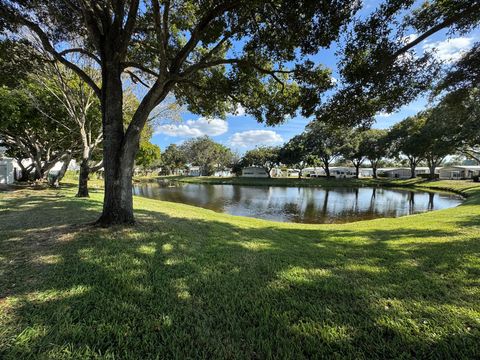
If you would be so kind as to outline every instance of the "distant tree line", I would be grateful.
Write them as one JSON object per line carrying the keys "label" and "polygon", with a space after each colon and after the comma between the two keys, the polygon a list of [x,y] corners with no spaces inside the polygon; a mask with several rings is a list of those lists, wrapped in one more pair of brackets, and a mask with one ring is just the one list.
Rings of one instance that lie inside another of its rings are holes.
{"label": "distant tree line", "polygon": [[188,167],[197,166],[200,168],[200,175],[207,176],[213,175],[217,171],[222,171],[234,167],[237,156],[227,147],[214,141],[209,136],[203,136],[187,140],[181,145],[171,144],[165,150],[162,157],[162,173],[166,175],[176,175],[178,170],[188,170]]}

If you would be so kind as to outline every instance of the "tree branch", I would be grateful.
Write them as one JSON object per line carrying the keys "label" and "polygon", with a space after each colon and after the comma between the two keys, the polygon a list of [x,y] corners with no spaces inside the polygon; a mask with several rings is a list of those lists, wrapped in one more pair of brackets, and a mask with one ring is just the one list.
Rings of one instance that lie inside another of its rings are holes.
{"label": "tree branch", "polygon": [[142,71],[143,72],[153,76],[157,78],[161,75],[160,74],[141,64],[139,64],[135,62],[129,61],[127,61],[122,63],[123,69],[125,69],[129,67],[133,67]]}
{"label": "tree branch", "polygon": [[131,78],[134,84],[135,83],[139,83],[144,86],[148,88],[151,88],[151,86],[145,83],[141,78],[131,71],[129,70],[124,70],[124,72],[128,74]]}
{"label": "tree branch", "polygon": [[294,72],[294,70],[280,70],[282,69],[275,70],[271,70],[263,68],[251,61],[243,59],[219,59],[210,62],[200,63],[193,65],[180,75],[183,76],[188,76],[192,73],[201,69],[222,65],[229,64],[234,64],[247,67],[251,67],[255,69],[259,72],[264,74],[269,75],[276,81],[284,87],[284,82],[279,78],[278,78],[277,74],[289,74]]}
{"label": "tree branch", "polygon": [[[402,47],[393,54],[392,57],[395,58],[406,52],[421,42],[435,33],[439,31],[448,27],[464,17],[467,12],[463,12],[455,15],[451,17],[446,19],[440,23],[434,26],[413,40],[409,43]],[[477,11],[474,6],[473,9],[469,9],[468,12]]]}
{"label": "tree branch", "polygon": [[201,34],[215,18],[233,9],[241,4],[240,0],[229,2],[223,3],[215,7],[202,18],[192,31],[190,39],[188,41],[172,61],[172,64],[170,68],[173,73],[177,72],[186,59],[190,53],[196,46],[200,40]]}
{"label": "tree branch", "polygon": [[67,49],[62,51],[58,53],[61,56],[63,56],[70,53],[80,53],[88,56],[94,60],[99,64],[101,64],[101,60],[94,54],[84,49],[80,48],[70,48],[72,49]]}

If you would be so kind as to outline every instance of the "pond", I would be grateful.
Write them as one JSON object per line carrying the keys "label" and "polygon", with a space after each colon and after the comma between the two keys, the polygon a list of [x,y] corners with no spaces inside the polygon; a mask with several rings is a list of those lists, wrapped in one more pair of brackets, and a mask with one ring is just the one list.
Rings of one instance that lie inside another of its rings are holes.
{"label": "pond", "polygon": [[458,195],[446,193],[438,193],[400,189],[367,187],[353,188],[286,187],[192,184],[160,181],[153,183],[140,183],[134,184],[134,194],[155,199],[188,204],[230,214],[286,222],[309,223],[340,223],[385,217],[396,217],[457,206],[463,199]]}

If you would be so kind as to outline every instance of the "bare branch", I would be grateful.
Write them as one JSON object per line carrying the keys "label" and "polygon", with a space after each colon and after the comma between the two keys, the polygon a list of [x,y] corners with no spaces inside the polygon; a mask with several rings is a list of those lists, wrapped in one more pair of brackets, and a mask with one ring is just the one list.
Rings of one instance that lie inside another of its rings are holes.
{"label": "bare branch", "polygon": [[128,74],[131,78],[134,84],[139,83],[144,86],[148,88],[151,88],[151,86],[146,83],[138,76],[133,72],[129,70],[124,70],[124,72]]}
{"label": "bare branch", "polygon": [[70,48],[72,49],[67,49],[62,51],[58,53],[61,57],[70,53],[80,53],[88,56],[94,60],[99,64],[101,64],[101,60],[94,54],[82,48]]}
{"label": "bare branch", "polygon": [[142,71],[143,72],[153,76],[156,78],[157,78],[161,75],[160,74],[141,64],[135,62],[129,61],[127,61],[122,63],[123,69],[130,67],[136,68]]}

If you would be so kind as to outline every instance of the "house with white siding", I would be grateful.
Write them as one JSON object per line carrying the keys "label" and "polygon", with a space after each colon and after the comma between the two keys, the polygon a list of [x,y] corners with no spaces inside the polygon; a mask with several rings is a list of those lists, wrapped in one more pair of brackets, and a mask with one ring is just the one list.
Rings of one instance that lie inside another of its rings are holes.
{"label": "house with white siding", "polygon": [[325,171],[320,167],[307,167],[302,170],[302,176],[305,177],[320,177],[325,176]]}
{"label": "house with white siding", "polygon": [[[390,178],[407,179],[411,177],[411,169],[408,167],[399,167],[395,168],[383,168],[377,169],[377,174],[385,176]],[[418,176],[422,174],[428,174],[431,170],[427,167],[416,167],[415,172],[415,176]],[[439,167],[434,171],[438,175],[440,167]]]}
{"label": "house with white siding", "polygon": [[349,167],[330,167],[330,175],[331,177],[340,178],[352,178],[356,176],[356,172],[355,168]]}
{"label": "house with white siding", "polygon": [[466,165],[460,165],[454,166],[444,167],[440,169],[439,174],[439,179],[451,179],[455,180],[466,179],[470,179],[474,176],[480,175],[480,166]]}
{"label": "house with white siding", "polygon": [[5,154],[6,148],[2,147],[0,147],[0,184],[12,184],[15,180],[14,160],[10,158],[5,156]]}
{"label": "house with white siding", "polygon": [[200,176],[202,175],[200,166],[189,166],[187,172],[187,176]]}
{"label": "house with white siding", "polygon": [[251,177],[266,178],[269,176],[268,175],[265,169],[261,167],[249,166],[251,167],[246,167],[242,169],[242,173],[241,176],[244,177]]}

